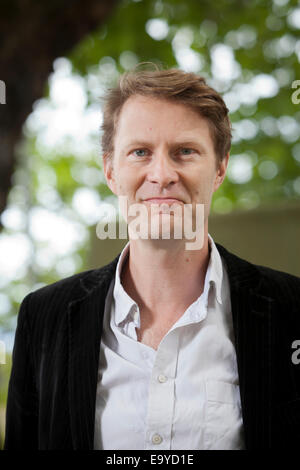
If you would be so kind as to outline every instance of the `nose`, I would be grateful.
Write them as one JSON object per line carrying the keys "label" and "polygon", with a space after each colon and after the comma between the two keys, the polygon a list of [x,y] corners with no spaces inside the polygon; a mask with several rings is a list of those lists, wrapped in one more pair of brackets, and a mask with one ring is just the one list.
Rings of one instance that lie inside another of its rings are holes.
{"label": "nose", "polygon": [[158,152],[154,157],[148,170],[147,179],[150,182],[154,184],[158,184],[161,188],[165,188],[172,184],[178,182],[179,178],[178,174],[175,167],[175,164],[170,157],[166,152]]}

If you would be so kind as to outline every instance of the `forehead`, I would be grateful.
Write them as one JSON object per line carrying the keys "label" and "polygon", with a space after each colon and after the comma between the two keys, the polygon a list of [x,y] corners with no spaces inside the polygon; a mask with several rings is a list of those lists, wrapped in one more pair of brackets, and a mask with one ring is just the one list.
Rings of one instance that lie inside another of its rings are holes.
{"label": "forehead", "polygon": [[120,143],[131,138],[133,135],[136,139],[141,138],[147,138],[169,140],[169,139],[180,138],[187,140],[191,138],[199,138],[201,141],[206,140],[208,145],[212,145],[209,125],[207,120],[191,107],[185,104],[161,98],[136,95],[129,98],[124,104],[121,110],[117,124],[116,133],[116,140]]}

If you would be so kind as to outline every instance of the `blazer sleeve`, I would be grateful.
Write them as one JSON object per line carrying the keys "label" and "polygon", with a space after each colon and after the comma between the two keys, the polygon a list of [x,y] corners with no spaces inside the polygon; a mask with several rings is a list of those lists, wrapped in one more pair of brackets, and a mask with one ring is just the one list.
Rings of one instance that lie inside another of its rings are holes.
{"label": "blazer sleeve", "polygon": [[38,449],[38,398],[34,373],[33,357],[31,353],[32,348],[28,320],[28,307],[31,293],[24,298],[19,311],[12,356],[12,368],[9,382],[6,412],[6,422],[4,450],[23,449]]}

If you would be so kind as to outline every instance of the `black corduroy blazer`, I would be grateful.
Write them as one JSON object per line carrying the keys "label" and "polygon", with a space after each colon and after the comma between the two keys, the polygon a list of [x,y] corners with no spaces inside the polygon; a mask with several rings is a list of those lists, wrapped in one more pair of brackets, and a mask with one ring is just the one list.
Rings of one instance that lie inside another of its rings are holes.
{"label": "black corduroy blazer", "polygon": [[[96,394],[99,356],[103,317],[106,295],[117,265],[118,257],[105,267],[80,273],[28,294],[23,301],[20,309],[14,345],[12,370],[9,384],[6,419],[5,449],[71,449],[86,450],[93,449]],[[266,449],[282,447],[298,447],[300,440],[300,365],[292,361],[292,343],[300,338],[300,279],[294,276],[250,263],[230,253],[217,243],[218,251],[226,263],[229,279],[233,321],[246,449]]]}

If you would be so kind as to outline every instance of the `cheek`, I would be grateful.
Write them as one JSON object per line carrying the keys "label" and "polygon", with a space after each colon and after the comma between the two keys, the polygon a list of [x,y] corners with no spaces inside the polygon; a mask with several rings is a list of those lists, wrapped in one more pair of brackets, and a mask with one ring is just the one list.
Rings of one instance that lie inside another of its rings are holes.
{"label": "cheek", "polygon": [[131,194],[136,191],[137,184],[137,180],[134,176],[134,172],[129,172],[125,171],[127,172],[120,172],[119,175],[117,183],[118,190],[119,194],[123,195],[127,195]]}
{"label": "cheek", "polygon": [[199,177],[193,184],[193,192],[194,198],[200,202],[204,202],[210,200],[212,194],[214,190],[214,176],[209,174],[204,177],[203,176],[199,176]]}

